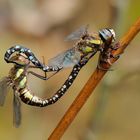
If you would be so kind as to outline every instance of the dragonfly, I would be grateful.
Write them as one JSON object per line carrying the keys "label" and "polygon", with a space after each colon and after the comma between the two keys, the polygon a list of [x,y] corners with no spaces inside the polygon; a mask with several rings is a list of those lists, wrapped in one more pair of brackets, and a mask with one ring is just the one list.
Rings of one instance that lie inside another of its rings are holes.
{"label": "dragonfly", "polygon": [[[38,106],[44,105],[44,100],[38,97],[33,95],[30,90],[27,84],[28,75],[31,74],[43,80],[47,80],[57,73],[54,73],[48,77],[47,76],[46,71],[44,76],[38,74],[29,69],[34,68],[39,68],[30,64],[33,62],[29,59],[27,57],[24,53],[16,53],[16,54],[10,57],[8,61],[10,61],[7,63],[13,63],[14,65],[10,70],[9,75],[5,77],[0,80],[0,106],[3,106],[5,101],[5,99],[10,87],[13,89],[13,122],[15,127],[19,127],[19,126],[21,122],[21,101],[22,101],[27,104],[31,105]],[[51,72],[50,70],[49,72]]]}
{"label": "dragonfly", "polygon": [[[94,56],[98,51],[100,52],[102,57],[101,56],[102,61],[107,62],[111,64],[109,60],[110,60],[110,57],[114,57],[111,54],[111,50],[117,48],[113,48],[112,43],[114,43],[115,39],[115,33],[113,29],[107,28],[99,30],[99,33],[89,34],[88,30],[88,26],[82,26],[74,32],[67,36],[65,40],[68,41],[77,41],[74,46],[74,47],[59,54],[48,61],[49,62],[49,66],[55,66],[63,68],[72,67],[77,64],[79,63],[79,61],[86,59],[88,59],[92,56],[90,55]],[[110,48],[112,49],[108,51],[108,48]]]}
{"label": "dragonfly", "polygon": [[[29,63],[33,62],[28,58],[27,59],[26,54],[22,53],[19,53],[14,56],[8,58],[9,63],[13,63],[14,65],[11,69],[8,76],[1,79],[0,84],[0,103],[1,107],[5,102],[5,98],[10,87],[13,89],[14,98],[13,99],[13,120],[15,126],[18,128],[21,122],[21,110],[20,112],[21,105],[21,101],[28,105],[40,107],[44,107],[53,104],[59,100],[66,92],[73,83],[79,72],[84,65],[94,56],[97,51],[101,51],[103,50],[105,46],[104,44],[109,44],[109,46],[108,47],[112,45],[114,37],[114,33],[113,30],[109,29],[105,29],[105,31],[100,29],[99,36],[96,37],[88,34],[87,30],[84,31],[79,38],[78,42],[77,42],[73,48],[62,53],[51,59],[50,60],[51,65],[57,66],[62,68],[69,67],[73,67],[73,68],[70,74],[64,83],[51,97],[43,99],[33,94],[28,85],[28,81],[27,81],[29,73],[30,74],[32,74],[37,77],[43,80],[47,80],[52,76],[48,77],[46,75],[46,70],[45,72],[45,76],[42,76],[29,70],[31,68],[36,68],[36,66],[33,66]],[[75,33],[73,33],[73,36],[75,36]],[[109,39],[112,38],[112,41]],[[105,41],[105,37],[107,37],[106,39]],[[110,45],[108,42],[110,41]]]}
{"label": "dragonfly", "polygon": [[[32,65],[33,63],[35,67],[38,68],[42,69],[44,72],[57,71],[61,70],[63,68],[54,66],[53,67],[51,66],[46,66],[38,59],[37,58],[31,50],[23,46],[19,45],[15,45],[11,47],[6,51],[6,52],[4,56],[4,60],[8,63],[13,63],[18,64],[14,61],[13,61],[10,59],[14,53],[24,54],[31,63],[32,61]],[[21,62],[20,65],[22,65]]]}
{"label": "dragonfly", "polygon": [[70,74],[64,83],[61,87],[53,96],[46,100],[48,104],[45,104],[45,106],[48,105],[53,104],[61,98],[66,92],[73,83],[80,71],[93,56],[99,51],[101,54],[101,60],[99,61],[111,64],[109,60],[111,59],[109,58],[116,57],[111,54],[112,50],[116,50],[119,46],[118,44],[118,47],[114,47],[113,44],[115,41],[115,33],[113,29],[107,28],[99,30],[99,31],[96,35],[94,32],[94,35],[88,33],[87,28],[87,26],[83,28],[80,28],[71,34],[65,39],[68,40],[78,40],[74,47],[61,53],[54,57],[49,60],[49,65],[53,66],[63,67],[61,68],[73,67],[73,68]]}

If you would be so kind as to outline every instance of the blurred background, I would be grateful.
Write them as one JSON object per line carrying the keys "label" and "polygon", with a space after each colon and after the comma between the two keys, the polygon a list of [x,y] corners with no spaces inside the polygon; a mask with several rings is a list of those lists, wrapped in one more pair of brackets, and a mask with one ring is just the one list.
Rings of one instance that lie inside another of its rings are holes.
{"label": "blurred background", "polygon": [[[57,54],[72,47],[73,43],[64,41],[65,37],[76,29],[83,25],[90,25],[89,31],[91,32],[98,31],[100,28],[109,27],[113,28],[116,32],[117,40],[122,36],[137,19],[139,17],[140,9],[140,0],[60,0],[0,0],[0,61],[0,77],[8,76],[7,75],[12,65],[5,62],[3,58],[6,50],[13,45],[19,44],[31,49],[41,61],[44,55],[46,64],[47,64],[48,60]],[[109,71],[82,109],[64,135],[62,140],[123,140],[125,139],[130,140],[140,140],[140,85],[140,62],[139,58],[140,50],[140,36],[138,35],[132,42],[121,58],[113,67],[114,71]],[[62,98],[56,104],[43,108],[39,108],[26,105],[22,102],[22,123],[19,129],[14,128],[12,122],[13,117],[12,98],[13,98],[12,89],[8,95],[4,107],[0,107],[0,140],[46,140],[58,123],[59,121],[84,85],[96,67],[98,56],[97,54],[82,70],[72,86]],[[65,69],[48,81],[44,81],[32,76],[29,76],[29,82],[30,88],[34,94],[44,98],[52,96],[59,88],[63,83],[72,69]],[[39,70],[38,73],[42,73]]]}

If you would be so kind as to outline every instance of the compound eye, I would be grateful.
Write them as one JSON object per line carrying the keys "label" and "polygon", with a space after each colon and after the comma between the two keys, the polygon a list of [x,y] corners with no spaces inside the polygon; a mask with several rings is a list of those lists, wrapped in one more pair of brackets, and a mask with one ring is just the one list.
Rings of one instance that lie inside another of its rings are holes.
{"label": "compound eye", "polygon": [[[103,42],[105,42],[109,40],[112,38],[112,42],[114,42],[116,38],[115,38],[115,33],[113,29],[106,28],[99,31],[99,35],[103,41]],[[113,37],[113,38],[112,37]]]}
{"label": "compound eye", "polygon": [[115,42],[116,38],[116,35],[114,30],[113,29],[109,29],[111,33],[113,35],[113,39]]}

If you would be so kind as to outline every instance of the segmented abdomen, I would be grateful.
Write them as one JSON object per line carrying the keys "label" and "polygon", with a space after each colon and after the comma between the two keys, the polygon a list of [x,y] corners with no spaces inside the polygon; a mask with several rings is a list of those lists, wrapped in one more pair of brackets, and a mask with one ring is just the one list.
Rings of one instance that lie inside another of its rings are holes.
{"label": "segmented abdomen", "polygon": [[24,47],[19,45],[16,45],[12,47],[7,50],[5,54],[4,58],[7,63],[8,63],[12,62],[9,60],[11,56],[14,52],[24,53],[27,57],[35,66],[43,69],[43,65],[35,56],[30,49]]}
{"label": "segmented abdomen", "polygon": [[58,91],[51,97],[46,99],[38,98],[40,97],[35,96],[32,94],[31,93],[28,88],[24,88],[19,90],[18,92],[20,93],[20,97],[23,102],[29,105],[41,107],[46,107],[44,106],[50,105],[54,103],[66,93],[66,92],[72,84],[77,76],[80,70],[87,62],[86,62],[83,64],[75,65],[71,73],[68,78]]}
{"label": "segmented abdomen", "polygon": [[58,70],[62,69],[62,67],[52,66],[46,66],[41,63],[35,56],[30,49],[24,47],[19,45],[16,45],[12,47],[7,50],[5,54],[4,58],[7,63],[13,63],[11,60],[10,62],[10,58],[13,53],[16,52],[22,53],[26,55],[29,61],[31,61],[36,67],[41,69],[45,72],[54,71],[60,71]]}

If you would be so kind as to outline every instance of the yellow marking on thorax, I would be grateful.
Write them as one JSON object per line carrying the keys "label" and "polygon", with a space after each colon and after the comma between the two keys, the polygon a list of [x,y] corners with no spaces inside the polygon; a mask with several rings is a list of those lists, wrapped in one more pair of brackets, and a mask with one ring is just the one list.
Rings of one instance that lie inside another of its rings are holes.
{"label": "yellow marking on thorax", "polygon": [[92,39],[94,40],[89,40],[90,43],[99,45],[103,43],[102,42],[100,39]]}
{"label": "yellow marking on thorax", "polygon": [[86,53],[92,52],[93,49],[90,47],[88,46],[87,45],[83,51]]}
{"label": "yellow marking on thorax", "polygon": [[23,69],[19,69],[16,74],[15,78],[13,79],[15,80],[20,77],[20,76],[23,72],[24,70]]}
{"label": "yellow marking on thorax", "polygon": [[21,88],[25,87],[27,80],[26,75],[19,83],[19,87]]}

